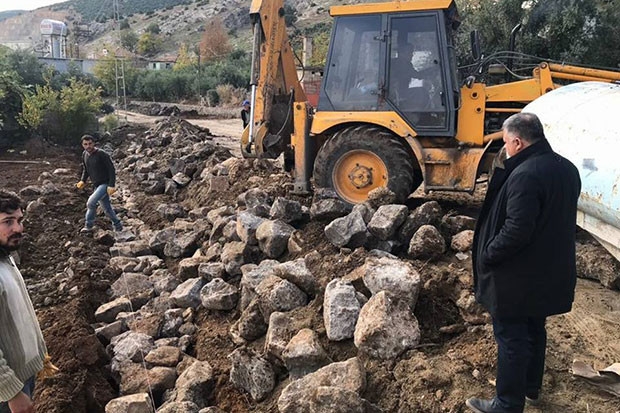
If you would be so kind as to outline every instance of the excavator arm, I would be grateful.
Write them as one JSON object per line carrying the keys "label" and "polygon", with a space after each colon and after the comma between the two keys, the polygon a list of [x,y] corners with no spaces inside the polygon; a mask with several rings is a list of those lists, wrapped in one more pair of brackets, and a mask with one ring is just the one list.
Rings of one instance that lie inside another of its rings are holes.
{"label": "excavator arm", "polygon": [[253,39],[251,82],[251,122],[242,134],[242,152],[245,157],[260,156],[276,157],[289,146],[293,127],[294,115],[293,102],[306,102],[306,96],[298,79],[291,45],[286,31],[283,0],[252,0],[250,13],[253,24]]}
{"label": "excavator arm", "polygon": [[459,115],[459,124],[456,138],[461,142],[478,146],[486,145],[490,141],[502,139],[501,133],[493,132],[485,134],[484,128],[485,124],[484,120],[485,116],[491,113],[499,114],[504,113],[508,114],[521,112],[522,107],[550,91],[562,86],[555,82],[561,80],[573,82],[594,81],[612,83],[620,83],[620,72],[544,62],[534,68],[531,78],[523,80],[490,86],[479,83],[466,84],[461,88],[462,105]]}

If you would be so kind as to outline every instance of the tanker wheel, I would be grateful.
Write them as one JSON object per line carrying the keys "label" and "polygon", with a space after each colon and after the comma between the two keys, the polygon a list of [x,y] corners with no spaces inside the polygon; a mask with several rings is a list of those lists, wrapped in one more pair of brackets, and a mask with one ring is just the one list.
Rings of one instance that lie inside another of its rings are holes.
{"label": "tanker wheel", "polygon": [[378,187],[385,186],[395,193],[398,202],[403,202],[407,197],[422,181],[420,172],[414,168],[414,156],[403,140],[377,127],[364,125],[351,127],[342,130],[326,141],[319,151],[315,160],[314,169],[315,182],[319,187],[333,188],[341,199],[352,204],[364,202],[368,197],[369,192]]}

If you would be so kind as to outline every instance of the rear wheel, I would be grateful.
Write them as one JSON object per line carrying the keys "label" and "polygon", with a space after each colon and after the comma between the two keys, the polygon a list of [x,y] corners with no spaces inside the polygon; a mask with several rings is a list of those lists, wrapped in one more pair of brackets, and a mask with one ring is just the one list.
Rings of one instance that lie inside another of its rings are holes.
{"label": "rear wheel", "polygon": [[395,193],[400,203],[422,182],[420,171],[414,168],[414,156],[403,140],[377,127],[364,125],[346,128],[338,132],[326,142],[320,149],[315,160],[314,175],[317,186],[334,189],[340,198],[352,204],[364,202],[367,198],[370,191],[381,186],[385,186]]}

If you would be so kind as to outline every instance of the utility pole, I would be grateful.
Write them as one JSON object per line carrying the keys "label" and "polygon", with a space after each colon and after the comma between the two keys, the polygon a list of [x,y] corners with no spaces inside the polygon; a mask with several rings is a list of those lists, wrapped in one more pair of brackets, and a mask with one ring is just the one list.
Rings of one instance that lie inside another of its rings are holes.
{"label": "utility pole", "polygon": [[[115,61],[116,90],[116,101],[117,107],[122,105],[123,110],[127,112],[126,85],[125,80],[124,59],[121,55],[120,58],[115,51],[114,55]],[[113,7],[115,26],[115,30],[117,30],[119,47],[122,47],[120,27],[120,19],[119,0],[113,0]]]}

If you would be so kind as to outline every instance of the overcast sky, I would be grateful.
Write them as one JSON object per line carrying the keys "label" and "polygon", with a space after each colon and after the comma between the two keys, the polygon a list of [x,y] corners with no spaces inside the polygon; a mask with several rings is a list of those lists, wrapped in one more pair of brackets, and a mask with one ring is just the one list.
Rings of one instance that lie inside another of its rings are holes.
{"label": "overcast sky", "polygon": [[17,1],[5,0],[0,0],[0,11],[15,10],[31,10],[50,5],[62,2],[62,0],[21,0]]}

